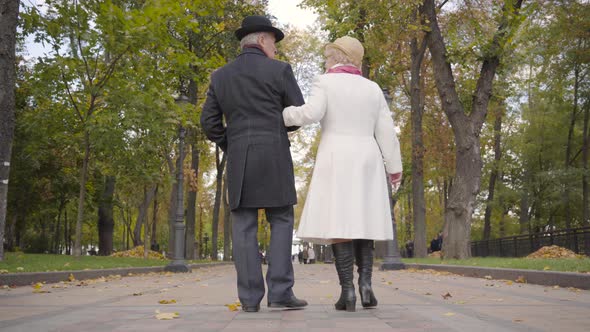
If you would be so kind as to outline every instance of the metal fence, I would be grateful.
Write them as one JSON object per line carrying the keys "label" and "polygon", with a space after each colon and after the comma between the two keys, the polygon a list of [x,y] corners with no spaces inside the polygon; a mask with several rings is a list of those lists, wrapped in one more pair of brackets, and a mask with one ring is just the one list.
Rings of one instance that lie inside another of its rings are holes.
{"label": "metal fence", "polygon": [[571,250],[579,254],[590,255],[590,227],[583,227],[574,229],[554,230],[545,232],[514,236],[484,241],[477,241],[471,242],[471,252],[472,256],[477,257],[496,256],[494,257],[522,257],[536,251],[544,246],[557,245]]}

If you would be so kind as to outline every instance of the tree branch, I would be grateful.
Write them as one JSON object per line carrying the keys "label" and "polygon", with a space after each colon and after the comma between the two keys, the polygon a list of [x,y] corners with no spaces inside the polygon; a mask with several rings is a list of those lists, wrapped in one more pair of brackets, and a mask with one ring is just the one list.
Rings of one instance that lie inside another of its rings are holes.
{"label": "tree branch", "polygon": [[505,45],[505,38],[508,32],[511,22],[512,10],[514,10],[514,15],[518,15],[523,0],[517,0],[512,9],[508,7],[507,2],[513,0],[506,0],[502,10],[503,13],[500,24],[494,36],[488,53],[483,62],[476,88],[472,101],[472,111],[469,117],[473,122],[475,127],[479,134],[487,113],[487,108],[492,92],[492,85],[495,74],[500,62],[501,53]]}
{"label": "tree branch", "polygon": [[62,69],[61,68],[62,78],[67,91],[68,95],[73,106],[81,122],[84,123],[85,120],[84,119],[77,105],[77,104],[73,98],[72,94],[69,88],[68,82]]}

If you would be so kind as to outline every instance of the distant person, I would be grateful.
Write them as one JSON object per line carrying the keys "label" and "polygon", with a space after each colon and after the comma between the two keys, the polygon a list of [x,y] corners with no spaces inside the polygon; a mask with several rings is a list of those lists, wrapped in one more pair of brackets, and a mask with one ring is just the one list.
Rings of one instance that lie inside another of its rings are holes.
{"label": "distant person", "polygon": [[407,257],[409,258],[413,258],[414,256],[414,245],[413,241],[409,240],[408,240],[405,245],[406,249]]}
{"label": "distant person", "polygon": [[308,257],[309,259],[308,253],[308,249],[306,246],[303,251],[303,260],[304,264],[308,264]]}
{"label": "distant person", "polygon": [[303,251],[301,250],[299,250],[298,256],[299,264],[303,264]]}
{"label": "distant person", "polygon": [[382,90],[376,83],[363,77],[360,69],[365,49],[357,39],[345,36],[337,39],[326,46],[324,51],[326,73],[315,78],[307,104],[297,107],[289,107],[284,110],[283,115],[286,126],[301,126],[320,122],[322,135],[317,152],[313,173],[297,233],[298,238],[317,244],[331,244],[341,289],[341,296],[335,304],[335,310],[355,311],[356,298],[353,277],[355,257],[359,273],[359,290],[363,307],[373,307],[378,304],[371,286],[374,246],[374,240],[393,240],[393,231],[387,180],[396,188],[401,183],[402,167],[399,142],[396,136],[394,122]]}
{"label": "distant person", "polygon": [[315,262],[315,251],[312,246],[308,250],[308,256],[309,264],[314,264]]}

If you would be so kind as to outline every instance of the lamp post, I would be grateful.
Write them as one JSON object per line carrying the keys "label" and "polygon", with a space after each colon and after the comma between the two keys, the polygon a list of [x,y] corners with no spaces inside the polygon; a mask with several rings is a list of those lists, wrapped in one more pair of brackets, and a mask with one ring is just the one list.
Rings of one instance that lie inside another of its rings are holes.
{"label": "lamp post", "polygon": [[204,252],[204,256],[207,257],[207,245],[209,238],[208,234],[206,232],[204,235],[205,248]]}
{"label": "lamp post", "polygon": [[[177,186],[177,199],[176,216],[174,226],[174,252],[173,261],[165,267],[165,271],[174,272],[190,272],[190,269],[185,261],[185,239],[184,210],[183,183],[184,179],[183,174],[184,146],[184,139],[186,134],[185,129],[181,124],[179,127],[179,156],[180,160],[178,169],[176,170]],[[182,106],[186,105],[189,101],[188,97],[182,93],[175,101],[177,105]]]}
{"label": "lamp post", "polygon": [[[393,240],[386,241],[386,254],[384,258],[383,262],[380,267],[380,270],[395,270],[404,269],[405,267],[401,260],[401,256],[399,250],[397,239],[397,229],[395,217],[394,213],[395,199],[393,198],[393,194],[391,185],[388,179],[387,183],[389,196],[389,200],[392,219],[393,233]],[[393,99],[389,93],[388,89],[382,89],[385,98],[388,106],[390,106]]]}

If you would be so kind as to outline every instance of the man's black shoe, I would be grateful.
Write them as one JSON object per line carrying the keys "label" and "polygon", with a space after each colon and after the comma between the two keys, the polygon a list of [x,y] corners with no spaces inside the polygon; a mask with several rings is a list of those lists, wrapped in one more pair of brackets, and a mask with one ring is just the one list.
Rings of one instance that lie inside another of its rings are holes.
{"label": "man's black shoe", "polygon": [[242,310],[245,312],[258,312],[260,309],[260,305],[242,305]]}
{"label": "man's black shoe", "polygon": [[268,307],[273,308],[302,308],[308,305],[308,303],[304,300],[298,299],[294,296],[289,299],[289,300],[278,302],[270,302],[268,303]]}

